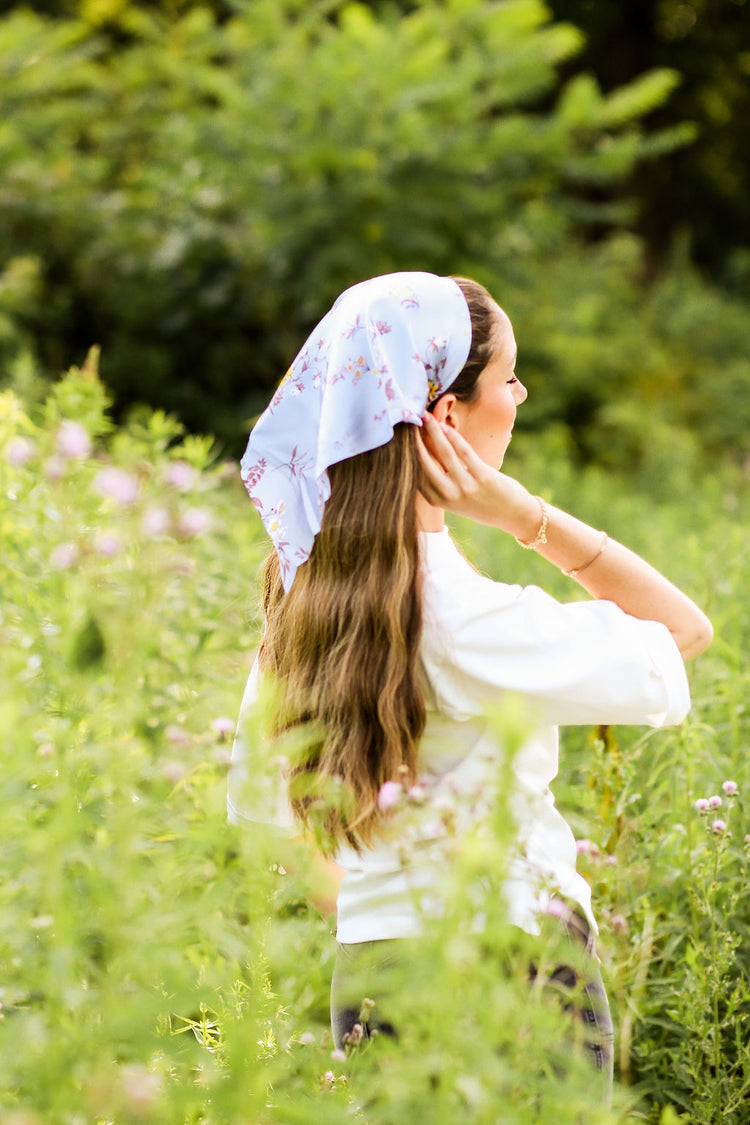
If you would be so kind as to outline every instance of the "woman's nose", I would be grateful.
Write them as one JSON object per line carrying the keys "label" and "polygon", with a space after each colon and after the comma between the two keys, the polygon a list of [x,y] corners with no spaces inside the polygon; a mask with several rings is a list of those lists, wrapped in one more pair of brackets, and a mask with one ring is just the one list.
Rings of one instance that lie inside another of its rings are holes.
{"label": "woman's nose", "polygon": [[528,395],[527,387],[519,380],[514,386],[514,389],[516,393],[516,404],[519,405],[525,401]]}

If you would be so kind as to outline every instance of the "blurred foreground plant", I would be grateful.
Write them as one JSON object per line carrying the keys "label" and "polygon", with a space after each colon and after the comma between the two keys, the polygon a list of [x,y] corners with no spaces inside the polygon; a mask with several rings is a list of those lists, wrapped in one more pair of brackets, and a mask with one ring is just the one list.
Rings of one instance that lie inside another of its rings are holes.
{"label": "blurred foreground plant", "polygon": [[[225,816],[227,746],[258,619],[247,614],[247,596],[263,547],[236,477],[212,460],[210,442],[181,438],[178,425],[161,414],[139,414],[122,430],[111,428],[93,352],[83,369],[70,371],[41,406],[28,410],[9,392],[0,398],[0,520],[5,542],[0,629],[3,873],[0,897],[0,1102],[29,1122],[105,1121],[285,1123],[311,1120],[389,1122],[424,1113],[439,1125],[462,1115],[474,1121],[542,1121],[552,1099],[560,1122],[611,1120],[588,1110],[587,1077],[567,1050],[559,1008],[533,999],[527,977],[530,952],[506,926],[501,892],[509,827],[507,793],[485,833],[461,840],[453,834],[450,810],[414,793],[414,803],[442,824],[447,870],[445,919],[431,931],[399,999],[399,1043],[380,1041],[343,1059],[331,1057],[327,1001],[334,944],[325,924],[302,902],[300,881],[279,871],[272,838],[229,828]],[[509,748],[508,769],[517,732],[506,715],[498,728]]]}
{"label": "blurred foreground plant", "polygon": [[0,1103],[34,1108],[47,1121],[110,1118],[183,1119],[204,1096],[189,1075],[198,1066],[209,1088],[216,1068],[194,1037],[171,1036],[168,1030],[201,1010],[230,1006],[262,984],[242,980],[254,894],[264,904],[262,878],[252,890],[244,884],[223,815],[228,730],[253,622],[248,616],[247,588],[260,554],[251,520],[237,526],[233,538],[242,563],[231,568],[223,527],[232,521],[236,495],[228,486],[224,466],[213,463],[209,441],[181,438],[179,425],[160,414],[137,417],[127,429],[113,434],[93,352],[83,370],[74,370],[30,414],[10,392],[0,396],[0,525],[4,542],[0,618],[0,691],[4,876],[0,893]]}
{"label": "blurred foreground plant", "polygon": [[[178,424],[158,412],[139,411],[120,429],[109,420],[94,353],[40,404],[0,394],[0,528],[3,542],[0,615],[0,794],[3,870],[0,892],[0,1105],[29,1125],[67,1125],[79,1121],[276,1125],[313,1121],[389,1123],[417,1117],[436,1122],[594,1122],[584,1072],[560,1050],[560,1014],[527,986],[528,945],[506,926],[500,892],[509,826],[506,785],[489,831],[460,842],[446,830],[447,913],[428,935],[402,992],[399,1044],[383,1039],[332,1059],[327,1006],[334,945],[326,923],[306,906],[299,877],[281,874],[272,838],[226,826],[226,766],[232,728],[260,625],[252,597],[266,544],[235,472],[216,462],[207,439],[183,438]],[[740,800],[748,788],[748,674],[741,657],[750,626],[745,602],[747,530],[721,502],[724,486],[743,504],[737,481],[711,477],[685,501],[657,506],[599,473],[579,473],[551,446],[529,449],[525,478],[554,483],[556,498],[633,543],[708,605],[718,638],[694,674],[693,694],[701,722],[678,732],[618,732],[617,745],[578,746],[567,732],[557,797],[588,846],[580,860],[593,883],[602,925],[600,947],[621,1027],[627,1027],[628,1077],[638,1085],[603,1121],[677,1120],[671,1107],[713,1123],[721,1111],[741,1125],[745,1090],[748,933]],[[501,579],[518,579],[521,551],[475,527],[460,536],[478,564]],[[714,811],[733,835],[704,831],[692,800],[735,778],[739,794]],[[524,581],[542,580],[563,597],[570,586],[523,553]],[[518,734],[499,718],[498,735],[511,749]],[[452,810],[442,807],[434,819],[449,830]]]}

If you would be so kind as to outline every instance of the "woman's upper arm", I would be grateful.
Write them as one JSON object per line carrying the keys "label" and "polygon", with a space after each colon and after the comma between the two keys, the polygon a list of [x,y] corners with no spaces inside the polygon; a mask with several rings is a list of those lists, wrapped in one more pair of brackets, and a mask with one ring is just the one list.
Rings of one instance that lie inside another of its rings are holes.
{"label": "woman's upper arm", "polygon": [[658,622],[637,620],[605,600],[560,603],[537,587],[507,587],[483,579],[473,597],[457,596],[442,616],[438,635],[428,625],[425,637],[425,664],[433,686],[449,709],[472,712],[497,700],[499,691],[515,692],[533,702],[542,720],[556,724],[611,723],[665,725],[681,721],[691,707],[684,662],[668,629]]}

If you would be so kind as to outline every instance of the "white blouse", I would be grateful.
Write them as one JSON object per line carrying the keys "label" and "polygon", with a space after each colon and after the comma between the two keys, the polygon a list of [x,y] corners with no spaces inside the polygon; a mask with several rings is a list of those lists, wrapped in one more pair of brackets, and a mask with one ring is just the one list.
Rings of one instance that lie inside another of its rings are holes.
{"label": "white blouse", "polygon": [[[343,845],[335,858],[345,871],[338,899],[337,940],[346,943],[419,935],[424,915],[439,910],[440,885],[445,856],[436,808],[450,809],[459,833],[470,828],[488,812],[503,750],[484,715],[488,708],[502,715],[503,701],[523,699],[528,732],[512,764],[516,791],[511,804],[518,827],[518,843],[505,886],[510,922],[536,933],[536,917],[551,891],[578,902],[595,929],[589,884],[577,873],[575,837],[556,807],[549,787],[558,770],[558,724],[646,724],[657,727],[680,723],[691,707],[684,661],[664,624],[633,618],[606,600],[561,604],[538,588],[503,584],[479,575],[457,549],[447,530],[420,536],[424,571],[424,627],[421,651],[427,722],[420,749],[421,777],[427,799],[409,823],[410,847],[386,838],[359,854]],[[273,823],[286,832],[295,831],[278,762],[264,760],[252,742],[252,711],[258,692],[257,661],[243,696],[229,779],[228,816],[233,824]]]}

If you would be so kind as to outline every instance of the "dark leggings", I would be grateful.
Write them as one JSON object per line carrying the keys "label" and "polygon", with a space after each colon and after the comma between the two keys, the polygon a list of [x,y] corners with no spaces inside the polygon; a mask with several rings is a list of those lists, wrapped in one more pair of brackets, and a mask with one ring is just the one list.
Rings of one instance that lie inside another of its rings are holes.
{"label": "dark leggings", "polygon": [[[576,990],[575,1000],[564,1006],[572,1009],[585,1027],[583,1046],[594,1067],[611,1088],[613,1071],[613,1026],[607,997],[595,948],[594,937],[585,918],[576,908],[555,899],[551,913],[577,948],[569,963],[560,964],[547,978],[550,985],[563,993]],[[373,1031],[396,1037],[398,1031],[387,1020],[376,1018],[376,1011],[361,1022],[363,997],[377,998],[379,978],[403,956],[403,938],[352,944],[338,944],[331,990],[331,1023],[336,1049],[343,1049],[349,1043],[368,1038]],[[537,979],[537,966],[532,963],[529,968],[529,981]],[[409,942],[411,953],[415,952],[415,943]]]}

